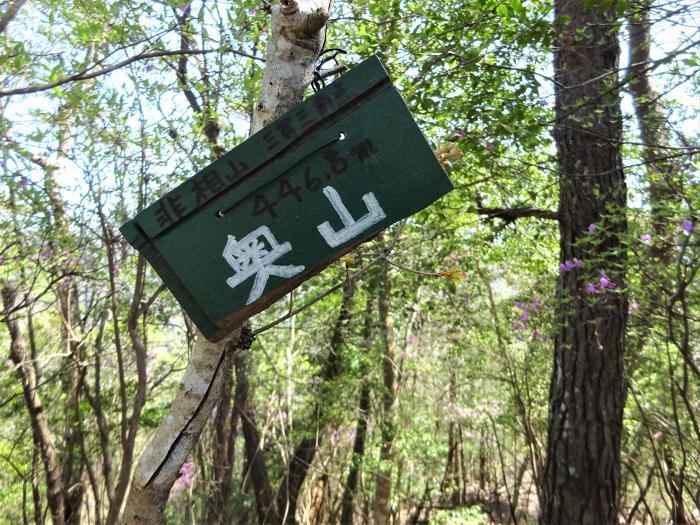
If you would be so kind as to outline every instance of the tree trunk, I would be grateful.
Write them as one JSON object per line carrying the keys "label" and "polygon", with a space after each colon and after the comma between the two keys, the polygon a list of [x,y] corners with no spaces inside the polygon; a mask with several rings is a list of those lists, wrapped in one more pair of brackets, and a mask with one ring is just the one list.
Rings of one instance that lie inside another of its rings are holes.
{"label": "tree trunk", "polygon": [[[280,523],[280,518],[277,512],[272,489],[269,481],[263,453],[260,443],[260,434],[250,404],[250,386],[248,381],[247,364],[247,356],[248,348],[239,348],[234,355],[236,378],[236,402],[240,415],[245,447],[246,466],[244,480],[248,478],[252,481],[259,523],[263,525],[276,525]],[[243,330],[250,332],[249,326],[244,326]]]}
{"label": "tree trunk", "polygon": [[[624,400],[623,358],[627,305],[624,289],[625,250],[621,245],[621,237],[626,233],[626,190],[621,159],[621,127],[618,72],[619,47],[615,30],[615,6],[584,8],[583,1],[556,0],[555,5],[555,27],[558,44],[555,55],[556,85],[556,123],[554,134],[557,147],[560,184],[560,262],[581,260],[584,267],[562,271],[558,281],[558,322],[552,378],[550,387],[547,456],[543,480],[543,498],[540,519],[541,524],[617,524],[620,481],[620,449]],[[597,232],[589,233],[589,224],[597,225]]]}
{"label": "tree trunk", "polygon": [[381,441],[380,462],[376,476],[375,483],[374,525],[389,525],[391,516],[391,474],[394,451],[394,443],[396,432],[396,422],[398,381],[396,363],[396,351],[393,339],[393,320],[391,310],[389,263],[384,260],[381,264],[381,272],[378,294],[379,332],[379,341],[383,354],[383,376],[382,405],[383,411],[380,426]]}
{"label": "tree trunk", "polygon": [[[251,123],[251,136],[300,103],[314,76],[315,62],[325,42],[326,24],[330,15],[332,0],[283,0],[278,4],[271,5],[271,36],[265,54],[266,65],[263,75],[259,102],[255,106]],[[315,441],[312,446],[305,439],[295,452],[278,497],[282,504],[277,508],[273,500],[265,465],[259,445],[259,432],[255,426],[252,411],[249,405],[248,383],[245,364],[245,354],[237,357],[236,371],[237,381],[246,383],[237,394],[244,434],[246,455],[255,491],[258,514],[261,523],[279,523],[281,511],[291,520],[295,520],[296,499],[310,462],[315,452]],[[240,402],[245,402],[246,412]],[[292,488],[288,486],[293,479]]]}
{"label": "tree trunk", "polygon": [[132,479],[130,492],[127,501],[123,520],[124,524],[161,524],[171,487],[178,477],[181,466],[183,465],[209,417],[220,393],[223,374],[219,373],[231,353],[226,347],[238,341],[239,333],[237,329],[226,342],[212,343],[199,335],[169,413],[160,425],[145,450],[142,454]]}
{"label": "tree trunk", "polygon": [[266,51],[265,58],[266,62],[259,101],[254,110],[251,128],[251,134],[258,131],[300,103],[306,90],[313,80],[315,62],[325,42],[326,24],[330,15],[333,0],[283,0],[278,4],[271,5],[271,36]]}
{"label": "tree trunk", "polygon": [[[360,469],[364,459],[365,446],[368,424],[371,396],[370,383],[366,376],[366,370],[363,370],[361,388],[359,397],[356,429],[349,469],[341,504],[342,509],[340,523],[342,525],[352,525],[355,503],[355,497],[359,479]],[[372,323],[373,303],[372,296],[374,292],[374,280],[370,280],[370,297],[366,304],[363,331],[363,340],[369,348],[372,333]]]}
{"label": "tree trunk", "polygon": [[233,359],[226,359],[224,365],[221,394],[214,419],[213,446],[213,460],[211,480],[213,484],[210,488],[206,497],[205,514],[205,523],[212,525],[227,525],[231,522],[230,505],[229,501],[232,487],[232,474],[234,455],[235,431],[237,425],[238,409],[236,404],[232,407],[231,398],[233,383]]}
{"label": "tree trunk", "polygon": [[[160,523],[170,490],[190,450],[196,442],[221,391],[222,375],[218,373],[225,359],[225,341],[215,344],[204,339],[200,333],[170,412],[159,428],[141,457],[132,481],[132,487],[127,501],[125,523]],[[260,101],[256,106],[251,127],[251,134],[258,131],[300,102],[313,77],[314,65],[325,39],[325,28],[330,12],[330,0],[282,0],[281,4],[271,6],[272,20],[272,32],[266,55],[266,62]],[[233,342],[238,336],[238,331],[234,331],[230,338]],[[169,443],[169,449],[163,453],[163,443]]]}
{"label": "tree trunk", "polygon": [[[650,10],[653,2],[647,0],[639,0],[631,5],[628,15],[629,51],[629,88],[632,93],[634,106],[643,146],[642,155],[646,166],[653,238],[649,252],[650,258],[645,272],[648,282],[644,289],[640,307],[635,312],[642,320],[642,330],[636,335],[634,347],[635,357],[640,353],[650,334],[652,323],[649,317],[664,306],[663,283],[668,282],[665,274],[674,257],[674,243],[671,228],[675,210],[679,208],[683,189],[681,181],[682,167],[680,162],[672,156],[674,151],[671,147],[671,130],[658,92],[654,89],[649,73],[652,66],[651,49],[652,44]],[[663,442],[662,453],[668,473],[668,486],[671,499],[671,522],[680,525],[687,523],[683,498],[683,476],[676,470],[672,450]]]}
{"label": "tree trunk", "polygon": [[[459,506],[462,502],[463,491],[462,482],[464,478],[462,470],[463,460],[463,446],[461,432],[461,425],[451,420],[448,427],[448,454],[443,479],[440,485],[440,492],[442,499],[454,506]],[[457,406],[457,384],[456,369],[453,365],[449,372],[449,405],[452,410]]]}
{"label": "tree trunk", "polygon": [[[278,496],[278,508],[285,524],[292,525],[296,523],[297,501],[304,481],[321,441],[321,433],[316,425],[313,433],[306,434],[295,448],[284,477],[280,485]],[[344,343],[346,330],[351,317],[351,306],[354,295],[355,287],[354,282],[346,281],[343,287],[343,296],[338,316],[331,337],[329,352],[324,365],[321,378],[321,386],[326,385],[337,377],[340,372],[340,353]],[[326,411],[322,403],[316,406],[314,413],[318,414],[318,421],[324,421]]]}
{"label": "tree trunk", "polygon": [[310,502],[309,504],[307,521],[308,525],[318,525],[322,523],[322,511],[328,483],[328,474],[324,473],[319,479],[311,492]]}
{"label": "tree trunk", "polygon": [[649,0],[638,0],[631,4],[628,16],[629,50],[629,88],[633,95],[633,101],[643,145],[642,155],[646,164],[651,212],[651,219],[654,236],[651,255],[667,264],[673,256],[673,242],[668,236],[668,228],[674,214],[674,204],[679,204],[683,189],[681,182],[681,165],[671,156],[675,150],[670,149],[671,141],[671,133],[660,96],[653,87],[649,73],[652,66],[651,49],[651,29],[650,10],[653,3]]}
{"label": "tree trunk", "polygon": [[341,504],[342,512],[340,521],[341,525],[352,525],[353,520],[355,495],[357,491],[360,469],[364,458],[365,444],[367,432],[367,420],[369,415],[370,403],[370,383],[365,379],[363,379],[359,398],[357,422],[350,467],[347,478],[346,485]]}
{"label": "tree trunk", "polygon": [[10,336],[10,357],[21,378],[23,395],[29,414],[34,443],[38,446],[46,477],[46,492],[53,525],[61,525],[65,524],[65,512],[64,489],[62,481],[62,474],[52,436],[47,423],[42,401],[39,395],[33,362],[29,359],[16,315],[13,311],[17,306],[18,292],[8,283],[2,281],[0,288],[2,303],[5,313],[5,320]]}
{"label": "tree trunk", "polygon": [[[620,49],[613,29],[616,19],[614,7],[585,9],[583,2],[556,1],[555,26],[558,43],[555,58],[557,123],[554,131],[559,165],[560,262],[580,260],[585,267],[560,272],[558,286],[558,328],[549,400],[549,425],[540,522],[544,524],[570,523],[600,525],[617,523],[620,482],[620,447],[624,398],[623,357],[627,302],[624,292],[625,251],[619,239],[627,229],[625,216],[626,192],[620,151],[621,127],[617,72]],[[596,224],[595,242],[590,242],[589,224]]]}

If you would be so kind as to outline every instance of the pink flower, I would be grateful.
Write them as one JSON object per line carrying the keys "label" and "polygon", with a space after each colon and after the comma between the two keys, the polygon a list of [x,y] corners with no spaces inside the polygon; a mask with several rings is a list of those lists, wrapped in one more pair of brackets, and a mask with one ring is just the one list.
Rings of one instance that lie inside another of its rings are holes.
{"label": "pink flower", "polygon": [[580,268],[584,267],[583,266],[583,264],[581,261],[574,257],[571,261],[570,264],[571,269]]}
{"label": "pink flower", "polygon": [[529,308],[523,301],[516,301],[515,306],[517,308],[528,312]]}
{"label": "pink flower", "polygon": [[183,464],[180,470],[181,477],[180,475],[179,481],[186,487],[188,487],[192,485],[195,466],[193,461],[188,461]]}
{"label": "pink flower", "polygon": [[641,235],[640,239],[642,242],[649,243],[653,240],[652,239],[651,235],[647,233],[648,234],[645,234]]}
{"label": "pink flower", "polygon": [[565,261],[559,265],[559,268],[561,273],[575,269],[579,268],[583,268],[583,262],[578,259],[574,257],[573,259]]}
{"label": "pink flower", "polygon": [[592,233],[596,232],[597,228],[596,224],[593,223],[589,225],[587,229],[588,233]]}
{"label": "pink flower", "polygon": [[588,284],[587,282],[586,289],[587,293],[592,294],[598,293],[596,292],[598,291],[596,287],[596,286],[589,282]]}
{"label": "pink flower", "polygon": [[400,357],[403,359],[405,359],[407,355],[407,352],[404,350],[403,349],[400,353]]}
{"label": "pink flower", "polygon": [[602,289],[603,288],[612,289],[616,287],[615,283],[611,280],[609,278],[605,273],[606,272],[601,271],[600,274],[599,283]]}

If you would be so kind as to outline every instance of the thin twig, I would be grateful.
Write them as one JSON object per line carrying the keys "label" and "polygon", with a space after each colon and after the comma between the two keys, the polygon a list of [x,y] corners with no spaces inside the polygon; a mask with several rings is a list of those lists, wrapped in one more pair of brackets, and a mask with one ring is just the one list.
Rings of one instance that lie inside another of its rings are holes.
{"label": "thin twig", "polygon": [[272,322],[259,328],[253,332],[253,337],[272,328],[303,311],[326,297],[341,288],[348,283],[355,281],[377,263],[383,260],[387,260],[387,256],[391,253],[398,241],[405,225],[405,220],[400,222],[400,227],[387,249],[365,266],[353,274],[348,275],[346,279],[335,285],[301,306],[288,312],[288,313]]}
{"label": "thin twig", "polygon": [[189,50],[159,51],[147,53],[140,53],[115,64],[99,70],[88,73],[91,68],[87,68],[80,72],[48,83],[0,91],[0,98],[14,95],[35,93],[55,88],[70,82],[86,80],[98,77],[104,75],[138,61],[152,58],[156,58],[170,56],[179,56],[184,54],[191,55],[203,55],[215,52],[232,53],[247,58],[265,62],[262,58],[245,52],[229,48],[222,51],[217,49],[201,50]]}

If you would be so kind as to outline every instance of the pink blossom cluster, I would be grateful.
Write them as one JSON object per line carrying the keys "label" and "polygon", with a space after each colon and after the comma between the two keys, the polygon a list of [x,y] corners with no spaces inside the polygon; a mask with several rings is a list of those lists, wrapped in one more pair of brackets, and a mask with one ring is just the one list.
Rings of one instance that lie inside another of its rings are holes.
{"label": "pink blossom cluster", "polygon": [[[520,300],[515,302],[515,306],[517,318],[511,320],[511,327],[517,332],[525,333],[529,330],[527,324],[530,320],[531,311],[540,309],[540,302],[534,297],[529,305]],[[531,334],[533,338],[547,342],[550,338],[544,334],[539,333],[537,330],[532,330]],[[521,341],[521,336],[517,334],[516,338]]]}
{"label": "pink blossom cluster", "polygon": [[589,282],[586,285],[586,291],[590,294],[594,294],[599,293],[607,289],[612,289],[616,288],[616,284],[608,277],[604,271],[600,271],[598,283],[596,284]]}
{"label": "pink blossom cluster", "polygon": [[579,268],[583,268],[583,262],[578,259],[574,257],[573,259],[565,261],[559,265],[559,271],[562,273],[570,271]]}

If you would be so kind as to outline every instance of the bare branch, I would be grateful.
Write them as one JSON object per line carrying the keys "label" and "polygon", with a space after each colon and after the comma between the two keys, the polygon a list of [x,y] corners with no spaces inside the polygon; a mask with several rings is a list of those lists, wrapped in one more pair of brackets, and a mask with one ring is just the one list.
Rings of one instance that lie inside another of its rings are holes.
{"label": "bare branch", "polygon": [[255,336],[274,327],[288,319],[307,309],[329,295],[342,288],[347,284],[357,280],[372,267],[379,262],[386,259],[394,249],[400,237],[405,221],[400,222],[401,226],[386,250],[383,250],[381,254],[372,260],[365,266],[356,272],[347,276],[344,280],[328,289],[302,305],[295,309],[290,309],[287,314],[254,331],[252,335]]}
{"label": "bare branch", "polygon": [[[94,66],[87,68],[82,71],[69,76],[48,83],[6,90],[0,90],[0,98],[14,95],[27,94],[45,91],[72,82],[92,79],[112,72],[135,62],[152,58],[156,58],[170,56],[179,56],[184,54],[191,55],[202,55],[217,52],[220,50],[211,49],[207,50],[186,50],[160,51],[145,53],[140,53],[115,64],[96,71],[89,72]],[[245,52],[229,48],[222,52],[229,53],[264,62],[264,59]]]}
{"label": "bare branch", "polygon": [[550,210],[535,208],[489,208],[479,207],[475,210],[479,215],[484,215],[489,219],[502,219],[507,222],[511,222],[523,218],[538,218],[558,221],[559,217],[558,212]]}
{"label": "bare branch", "polygon": [[47,170],[55,168],[55,165],[45,158],[37,155],[29,151],[23,147],[7,133],[3,133],[0,137],[8,143],[22,156],[31,162],[40,167]]}
{"label": "bare branch", "polygon": [[0,18],[0,33],[3,33],[9,24],[14,18],[17,14],[19,10],[26,1],[27,0],[15,0],[9,7],[5,14]]}

